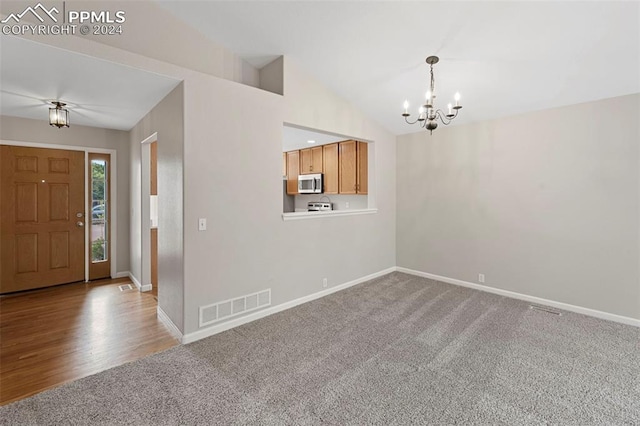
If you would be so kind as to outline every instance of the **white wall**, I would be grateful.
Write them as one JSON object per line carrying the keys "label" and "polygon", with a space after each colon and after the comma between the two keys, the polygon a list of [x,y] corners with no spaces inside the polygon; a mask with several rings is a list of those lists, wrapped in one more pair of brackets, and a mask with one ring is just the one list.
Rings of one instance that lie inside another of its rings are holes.
{"label": "white wall", "polygon": [[[325,89],[315,80],[285,59],[285,97],[205,76],[199,76],[185,81],[185,333],[198,331],[198,307],[268,288],[272,289],[272,304],[276,305],[323,290],[322,279],[327,277],[330,287],[395,266],[395,137],[368,120],[351,106]],[[283,122],[374,141],[376,148],[376,161],[370,165],[371,189],[376,195],[378,214],[283,222],[282,217],[282,134]],[[197,220],[202,217],[208,218],[208,231],[197,231]]]}
{"label": "white wall", "polygon": [[[169,316],[177,327],[182,329],[183,325],[184,276],[183,263],[183,147],[184,143],[183,104],[184,91],[182,82],[149,112],[130,132],[131,172],[131,221],[130,234],[131,256],[131,271],[142,285],[150,284],[150,260],[144,258],[143,253],[150,254],[149,241],[149,229],[142,230],[142,215],[149,214],[148,205],[143,203],[141,194],[149,191],[149,180],[143,181],[147,191],[143,191],[142,172],[141,163],[143,159],[141,142],[157,132],[158,167],[158,302],[163,311]],[[143,251],[143,244],[147,244],[147,248]]]}
{"label": "white wall", "polygon": [[431,137],[426,131],[398,137],[397,152],[398,215],[397,228],[397,266],[476,283],[480,272],[486,275],[485,285],[633,318],[640,319],[640,233],[639,180],[640,160],[640,95],[637,94],[468,125],[437,129]]}
{"label": "white wall", "polygon": [[37,120],[5,116],[0,116],[0,139],[5,140],[37,143],[100,148],[116,150],[117,156],[117,249],[116,272],[125,272],[129,270],[129,214],[129,160],[128,133],[123,131],[75,125],[63,129],[59,129],[49,126],[46,115],[44,120]]}

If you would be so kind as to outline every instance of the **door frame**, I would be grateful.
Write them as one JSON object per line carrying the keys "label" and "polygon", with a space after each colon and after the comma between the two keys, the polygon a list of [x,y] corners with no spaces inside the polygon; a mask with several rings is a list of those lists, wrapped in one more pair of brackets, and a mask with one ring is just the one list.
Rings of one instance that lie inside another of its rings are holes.
{"label": "door frame", "polygon": [[[113,149],[97,148],[56,144],[51,144],[34,142],[16,141],[0,139],[0,144],[25,147],[52,149],[59,149],[73,151],[80,151],[84,152],[85,168],[84,172],[86,177],[89,169],[88,158],[89,152],[111,154],[111,184],[112,188],[110,205],[112,221],[111,228],[111,238],[110,255],[111,259],[110,272],[112,278],[118,278],[117,267],[117,213],[117,198],[117,151]],[[85,266],[85,282],[89,282],[89,264],[90,260],[87,248],[90,243],[90,236],[88,227],[85,226],[85,248],[84,252]],[[86,209],[88,198],[88,192],[89,184],[85,178],[84,193],[84,204]],[[85,220],[87,213],[85,210]],[[128,276],[128,271],[127,274],[122,276]]]}
{"label": "door frame", "polygon": [[151,170],[150,163],[150,145],[154,142],[158,142],[158,133],[154,132],[140,142],[141,150],[141,156],[140,160],[141,170],[141,262],[141,269],[140,286],[138,286],[141,292],[151,291],[153,287],[151,280],[151,239],[150,194],[151,196],[150,179]]}

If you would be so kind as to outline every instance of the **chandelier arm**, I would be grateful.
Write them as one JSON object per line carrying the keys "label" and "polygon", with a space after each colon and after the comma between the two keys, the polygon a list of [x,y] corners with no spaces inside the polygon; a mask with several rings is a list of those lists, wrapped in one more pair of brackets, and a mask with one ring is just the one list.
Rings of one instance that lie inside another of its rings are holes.
{"label": "chandelier arm", "polygon": [[419,120],[417,119],[412,122],[407,119],[407,117],[403,117],[405,118],[405,122],[408,124],[412,125],[417,123]]}
{"label": "chandelier arm", "polygon": [[449,118],[442,110],[438,109],[437,111],[436,109],[436,115],[441,121],[444,125],[448,125],[456,118],[458,114],[458,110],[457,109],[453,116]]}
{"label": "chandelier arm", "polygon": [[443,125],[449,125],[451,121],[449,118],[448,120],[442,110],[438,109],[436,111],[436,117],[439,118]]}

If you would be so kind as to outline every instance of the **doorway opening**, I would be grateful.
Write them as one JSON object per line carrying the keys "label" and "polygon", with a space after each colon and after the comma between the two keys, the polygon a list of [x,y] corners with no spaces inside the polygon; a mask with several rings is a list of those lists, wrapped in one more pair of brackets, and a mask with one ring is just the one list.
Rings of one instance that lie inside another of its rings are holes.
{"label": "doorway opening", "polygon": [[140,185],[142,205],[141,212],[141,282],[139,287],[141,291],[151,291],[157,298],[158,294],[158,231],[158,207],[158,138],[157,133],[154,133],[141,142],[141,180]]}

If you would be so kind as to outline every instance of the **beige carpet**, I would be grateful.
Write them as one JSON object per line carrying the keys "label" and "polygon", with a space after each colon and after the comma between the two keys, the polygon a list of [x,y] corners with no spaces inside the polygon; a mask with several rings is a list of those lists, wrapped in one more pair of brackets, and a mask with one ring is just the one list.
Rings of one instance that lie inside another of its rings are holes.
{"label": "beige carpet", "polygon": [[37,424],[239,424],[510,424],[562,424],[581,425],[640,424],[640,329],[566,312],[561,316],[529,309],[528,303],[398,273],[394,273],[189,345],[183,346],[71,383],[0,408],[0,425]]}

